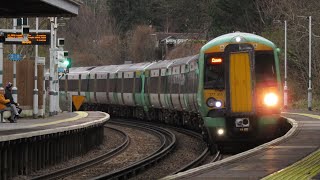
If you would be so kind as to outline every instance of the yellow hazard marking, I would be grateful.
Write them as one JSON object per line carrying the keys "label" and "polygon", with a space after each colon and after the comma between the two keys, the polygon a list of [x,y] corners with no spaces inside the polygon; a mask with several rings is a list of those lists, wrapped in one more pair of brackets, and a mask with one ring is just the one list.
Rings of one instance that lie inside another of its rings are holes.
{"label": "yellow hazard marking", "polygon": [[79,96],[73,95],[72,97],[72,101],[77,111],[78,111],[85,99],[85,96]]}
{"label": "yellow hazard marking", "polygon": [[62,123],[74,121],[84,118],[88,116],[88,114],[89,113],[80,111],[78,112],[74,112],[78,115],[77,116],[70,118],[59,120],[51,122],[36,124],[29,126],[27,127],[31,128],[34,127],[38,127],[52,125]]}
{"label": "yellow hazard marking", "polygon": [[297,113],[283,112],[283,113],[287,114],[300,115],[313,118],[318,119],[320,119],[320,116],[318,115],[309,114],[303,113]]}
{"label": "yellow hazard marking", "polygon": [[316,151],[305,158],[301,160],[286,168],[272,174],[262,179],[265,180],[271,180],[276,179],[274,180],[281,179],[310,179],[320,173],[320,150]]}

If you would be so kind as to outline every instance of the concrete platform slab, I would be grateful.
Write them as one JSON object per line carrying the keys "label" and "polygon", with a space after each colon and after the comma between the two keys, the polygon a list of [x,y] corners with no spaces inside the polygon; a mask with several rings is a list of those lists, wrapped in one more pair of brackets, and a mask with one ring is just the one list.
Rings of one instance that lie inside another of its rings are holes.
{"label": "concrete platform slab", "polygon": [[292,179],[290,178],[305,179],[318,178],[320,171],[320,118],[319,113],[315,113],[294,111],[283,113],[284,116],[288,118],[293,125],[293,128],[284,136],[270,142],[262,145],[253,149],[225,159],[221,161],[198,167],[182,173],[164,178],[165,179],[262,179]]}
{"label": "concrete platform slab", "polygon": [[110,117],[108,114],[101,112],[77,112],[73,113],[64,113],[51,117],[43,119],[21,119],[16,123],[0,123],[0,179],[11,179],[18,175],[27,175],[38,170],[63,162],[71,158],[83,155],[89,151],[101,145],[104,138],[104,125]]}
{"label": "concrete platform slab", "polygon": [[29,137],[55,133],[60,132],[77,129],[96,124],[100,124],[105,122],[111,117],[107,114],[102,112],[84,112],[81,111],[77,112],[65,112],[58,115],[46,118],[40,118],[36,119],[24,118],[19,119],[17,123],[0,123],[0,142],[3,141],[12,140],[20,138],[27,138]]}

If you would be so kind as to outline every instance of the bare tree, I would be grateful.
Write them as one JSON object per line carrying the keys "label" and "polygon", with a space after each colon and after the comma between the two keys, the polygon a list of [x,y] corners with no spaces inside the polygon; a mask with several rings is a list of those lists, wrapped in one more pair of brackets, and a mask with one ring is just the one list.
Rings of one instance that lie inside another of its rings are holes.
{"label": "bare tree", "polygon": [[135,29],[127,34],[128,43],[128,52],[129,50],[128,56],[132,62],[136,63],[139,62],[151,61],[155,60],[155,56],[156,42],[155,36],[153,36],[154,30],[148,26],[137,26]]}

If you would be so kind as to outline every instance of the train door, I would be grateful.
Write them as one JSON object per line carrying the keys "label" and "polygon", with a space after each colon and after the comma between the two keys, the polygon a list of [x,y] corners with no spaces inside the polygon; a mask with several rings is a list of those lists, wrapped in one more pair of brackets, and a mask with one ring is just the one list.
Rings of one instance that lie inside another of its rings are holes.
{"label": "train door", "polygon": [[102,73],[97,73],[96,84],[96,89],[95,94],[96,92],[96,98],[95,96],[97,103],[103,104],[107,103],[107,86],[106,88],[107,80],[107,75]]}
{"label": "train door", "polygon": [[162,106],[162,108],[167,108],[168,106],[168,105],[165,100],[167,85],[166,81],[167,77],[166,75],[167,69],[161,69],[160,72],[160,87],[159,91],[160,95],[160,103]]}
{"label": "train door", "polygon": [[187,78],[188,68],[187,70],[188,66],[185,64],[184,64],[180,66],[181,70],[180,68],[181,75],[180,73],[180,89],[179,93],[180,103],[182,110],[187,110],[185,111],[189,110],[187,99]]}
{"label": "train door", "polygon": [[225,71],[227,83],[226,82],[227,90],[227,105],[229,113],[236,114],[245,114],[252,113],[254,109],[254,100],[253,102],[254,97],[253,84],[254,75],[253,71],[254,63],[254,49],[251,45],[247,44],[231,44],[226,47],[225,50],[224,56],[226,60],[226,65],[227,71]]}
{"label": "train door", "polygon": [[149,79],[150,81],[148,85],[149,85],[149,92],[150,102],[152,107],[159,108],[161,107],[159,95],[160,94],[159,89],[159,85],[160,69],[154,69],[150,71],[150,75]]}
{"label": "train door", "polygon": [[124,72],[123,75],[123,91],[122,96],[124,105],[133,106],[135,105],[134,100],[133,94],[134,88],[134,72]]}

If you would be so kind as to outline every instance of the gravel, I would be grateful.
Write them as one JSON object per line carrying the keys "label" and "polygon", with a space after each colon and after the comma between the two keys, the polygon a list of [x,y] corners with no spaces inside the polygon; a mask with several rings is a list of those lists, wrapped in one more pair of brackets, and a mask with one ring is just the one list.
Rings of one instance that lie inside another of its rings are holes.
{"label": "gravel", "polygon": [[18,176],[13,179],[15,180],[29,179],[33,177],[40,176],[40,175],[55,171],[72,166],[79,163],[87,161],[105,153],[115,148],[121,144],[124,140],[124,136],[117,131],[107,128],[104,132],[105,137],[103,141],[103,144],[98,147],[97,148],[90,151],[86,154],[83,156],[76,157],[67,161],[48,168],[47,169],[43,169],[33,173],[27,176]]}
{"label": "gravel", "polygon": [[130,138],[130,144],[128,148],[122,153],[121,153],[110,160],[105,162],[104,163],[85,170],[81,172],[68,177],[63,179],[87,179],[95,177],[105,173],[114,171],[115,170],[131,164],[147,156],[156,150],[160,144],[160,140],[153,135],[143,131],[136,129],[127,127],[117,126],[113,126],[126,132]]}
{"label": "gravel", "polygon": [[[89,179],[105,173],[114,171],[115,170],[131,164],[147,156],[155,151],[160,146],[160,140],[152,134],[133,128],[107,124],[110,126],[123,131],[127,133],[130,138],[130,145],[126,150],[110,160],[96,166],[84,170],[71,176],[62,179]],[[176,134],[177,142],[175,150],[162,160],[145,171],[132,178],[134,179],[158,179],[171,174],[195,159],[201,154],[206,147],[206,144],[198,139],[189,136],[172,130]],[[107,129],[105,132],[105,136],[104,143],[96,149],[89,152],[84,156],[75,158],[68,161],[52,167],[48,169],[41,170],[29,176],[19,176],[13,179],[27,179],[74,165],[91,159],[109,151],[120,145],[124,139],[123,135],[111,129]]]}
{"label": "gravel", "polygon": [[203,152],[206,147],[206,144],[198,139],[192,137],[188,135],[181,133],[172,130],[175,134],[178,141],[175,150],[162,160],[158,163],[151,167],[145,171],[132,178],[133,179],[137,180],[154,179],[158,179],[166,176],[171,174],[184,166],[194,160]]}

